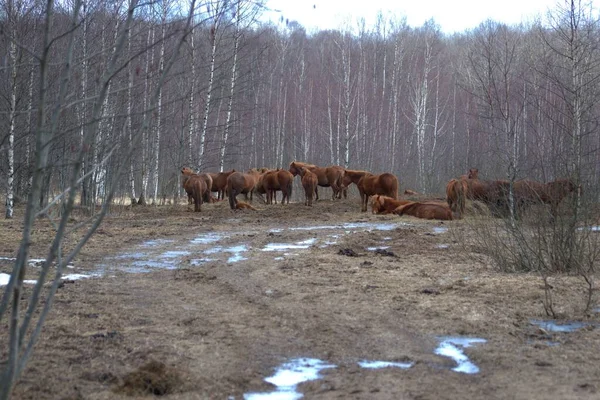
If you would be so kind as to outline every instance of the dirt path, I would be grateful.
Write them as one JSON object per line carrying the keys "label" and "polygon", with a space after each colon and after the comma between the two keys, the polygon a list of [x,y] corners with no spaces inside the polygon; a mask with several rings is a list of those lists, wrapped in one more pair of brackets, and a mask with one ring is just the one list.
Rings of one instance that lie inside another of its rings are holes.
{"label": "dirt path", "polygon": [[[224,204],[205,206],[200,215],[189,212],[181,205],[165,215],[137,215],[130,219],[130,229],[123,222],[124,216],[108,220],[101,233],[76,263],[74,272],[101,273],[101,277],[73,281],[59,290],[53,312],[31,364],[15,391],[15,398],[31,399],[58,398],[111,399],[135,392],[139,382],[148,382],[156,395],[166,391],[169,398],[242,399],[244,394],[275,391],[274,387],[263,380],[284,364],[298,358],[318,359],[334,367],[321,370],[319,379],[299,384],[295,389],[310,399],[460,399],[549,399],[599,398],[600,354],[600,330],[592,326],[569,333],[557,333],[534,326],[530,319],[543,319],[541,282],[536,276],[499,274],[489,265],[467,256],[458,238],[471,232],[462,221],[446,223],[358,213],[358,204],[349,200],[336,203],[324,201],[309,209],[299,204],[262,206],[259,211],[230,212]],[[458,361],[436,353],[447,337],[486,339],[467,348],[447,345],[463,363],[469,362],[480,371],[472,374],[454,371]],[[365,360],[404,363],[411,367],[363,368],[357,363]],[[576,282],[564,277],[565,291],[576,291]]]}

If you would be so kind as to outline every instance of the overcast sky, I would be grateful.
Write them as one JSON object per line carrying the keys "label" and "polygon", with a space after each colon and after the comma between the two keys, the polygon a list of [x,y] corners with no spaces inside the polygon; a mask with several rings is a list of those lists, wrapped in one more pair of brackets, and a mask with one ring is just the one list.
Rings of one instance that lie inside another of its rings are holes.
{"label": "overcast sky", "polygon": [[345,25],[349,22],[351,27],[356,26],[356,19],[362,17],[369,23],[373,21],[380,9],[384,16],[392,16],[399,20],[405,15],[409,25],[415,27],[421,26],[426,21],[433,17],[444,33],[462,32],[467,29],[474,28],[487,19],[491,19],[509,24],[516,24],[533,19],[537,15],[544,15],[549,8],[553,9],[557,5],[557,0],[267,0],[267,7],[275,11],[268,12],[268,18],[275,22],[279,21],[281,16],[285,19],[298,21],[310,32],[321,29],[335,29]]}

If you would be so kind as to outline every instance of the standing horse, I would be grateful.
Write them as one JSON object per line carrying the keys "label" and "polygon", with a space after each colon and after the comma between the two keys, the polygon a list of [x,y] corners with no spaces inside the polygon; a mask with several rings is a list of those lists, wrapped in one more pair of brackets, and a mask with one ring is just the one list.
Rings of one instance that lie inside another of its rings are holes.
{"label": "standing horse", "polygon": [[227,192],[229,199],[230,209],[237,209],[237,200],[236,196],[241,193],[245,195],[246,200],[248,200],[248,193],[250,193],[250,200],[252,200],[252,194],[255,187],[261,174],[257,169],[250,169],[247,173],[235,172],[228,176],[227,181]]}
{"label": "standing horse", "polygon": [[305,193],[305,206],[312,206],[313,194],[316,190],[318,183],[318,179],[316,175],[307,168],[299,167],[299,175],[301,176],[301,180]]}
{"label": "standing horse", "polygon": [[361,198],[361,211],[366,213],[369,197],[373,195],[378,194],[390,197],[393,199],[398,199],[398,192],[399,182],[395,175],[390,173],[386,173],[375,175],[365,171],[346,170],[345,174],[349,175],[353,183],[357,184]]}
{"label": "standing horse", "polygon": [[465,207],[466,199],[468,188],[468,184],[466,180],[462,179],[459,180],[455,179],[451,179],[446,186],[446,199],[449,206],[451,210],[458,218],[462,218],[465,211]]}
{"label": "standing horse", "polygon": [[207,185],[205,180],[199,175],[194,173],[191,169],[184,167],[181,172],[182,174],[182,186],[188,194],[188,202],[193,199],[194,205],[194,212],[200,212],[202,203],[204,198],[208,197],[210,200],[210,192]]}
{"label": "standing horse", "polygon": [[290,198],[292,194],[293,182],[294,176],[289,171],[280,169],[264,172],[259,178],[256,189],[258,193],[266,193],[266,203],[269,204],[276,203],[276,191],[282,191],[282,199],[281,204],[289,203]]}
{"label": "standing horse", "polygon": [[459,176],[461,177],[458,178],[462,180],[469,179],[478,179],[478,169],[476,168],[471,168],[470,170],[469,168],[468,174]]}
{"label": "standing horse", "polygon": [[232,173],[237,172],[233,169],[227,172],[209,173],[212,177],[212,181],[211,192],[217,192],[217,197],[219,201],[224,199],[227,186],[227,179]]}
{"label": "standing horse", "polygon": [[[316,175],[318,180],[318,186],[327,187],[332,187],[332,200],[341,198],[342,193],[341,193],[344,175],[344,169],[339,166],[319,167],[313,164],[294,161],[295,162],[290,163],[289,172],[295,176],[299,174],[299,168],[304,168],[308,169]],[[319,199],[317,186],[315,188],[316,201]]]}
{"label": "standing horse", "polygon": [[560,179],[546,183],[542,183],[531,180],[524,179],[514,183],[514,196],[517,209],[522,209],[528,205],[533,204],[549,204],[552,216],[556,217],[559,205],[568,194],[574,191],[577,187],[573,181],[569,179]]}

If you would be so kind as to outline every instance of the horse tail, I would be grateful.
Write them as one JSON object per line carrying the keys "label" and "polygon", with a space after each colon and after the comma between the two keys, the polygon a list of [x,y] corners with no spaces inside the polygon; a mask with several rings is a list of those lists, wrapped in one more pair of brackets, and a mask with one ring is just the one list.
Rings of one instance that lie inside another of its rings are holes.
{"label": "horse tail", "polygon": [[287,203],[289,204],[290,199],[292,195],[293,186],[293,182],[294,182],[293,178],[289,180],[287,186],[287,190],[288,194],[287,199]]}

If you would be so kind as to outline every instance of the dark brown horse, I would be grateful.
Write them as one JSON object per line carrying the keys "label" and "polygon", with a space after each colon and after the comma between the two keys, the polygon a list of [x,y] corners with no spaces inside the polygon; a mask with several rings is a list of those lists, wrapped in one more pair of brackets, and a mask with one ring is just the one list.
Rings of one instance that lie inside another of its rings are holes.
{"label": "dark brown horse", "polygon": [[263,173],[259,178],[256,189],[258,193],[262,193],[266,194],[266,203],[271,204],[276,203],[276,191],[282,191],[282,197],[281,204],[289,203],[290,198],[292,194],[293,182],[294,176],[288,171],[279,169],[277,170],[271,170]]}
{"label": "dark brown horse", "polygon": [[[289,172],[295,176],[299,174],[299,168],[307,168],[317,176],[318,182],[318,186],[327,187],[332,187],[332,200],[341,198],[341,191],[343,183],[344,173],[344,168],[339,166],[319,167],[313,164],[294,161],[295,162],[290,163]],[[319,200],[317,186],[315,189],[316,200]]]}
{"label": "dark brown horse", "polygon": [[408,204],[413,202],[406,200],[397,200],[387,196],[379,195],[373,195],[371,199],[372,214],[388,214],[393,212],[400,206]]}
{"label": "dark brown horse", "polygon": [[299,175],[301,176],[301,180],[305,193],[305,206],[312,206],[313,196],[313,192],[315,194],[318,183],[318,179],[316,175],[307,168],[299,167]]}
{"label": "dark brown horse", "polygon": [[460,179],[451,179],[448,183],[446,187],[446,199],[449,206],[451,210],[457,218],[461,218],[465,211],[466,198],[468,189],[468,184],[466,180]]}
{"label": "dark brown horse", "polygon": [[210,192],[207,185],[205,180],[200,175],[196,174],[189,168],[186,167],[181,170],[182,176],[182,186],[188,194],[188,201],[193,200],[195,212],[200,212],[204,197],[210,199]]}
{"label": "dark brown horse", "polygon": [[576,190],[577,187],[573,181],[569,179],[560,179],[546,183],[542,183],[525,179],[514,182],[514,190],[515,203],[518,209],[520,210],[531,204],[549,204],[553,218],[557,215],[558,207],[564,198],[570,193]]}
{"label": "dark brown horse", "polygon": [[469,168],[468,174],[459,176],[459,179],[478,179],[478,169],[476,168],[471,168],[470,170]]}
{"label": "dark brown horse", "polygon": [[384,195],[396,199],[398,198],[398,192],[399,182],[395,175],[389,173],[385,173],[377,175],[372,174],[366,171],[346,170],[345,174],[350,176],[352,182],[357,185],[361,198],[361,211],[366,213],[369,196],[377,194]]}
{"label": "dark brown horse", "polygon": [[248,194],[250,194],[250,200],[252,200],[252,194],[255,187],[261,174],[257,169],[250,169],[247,173],[235,172],[228,176],[227,181],[227,192],[229,199],[230,209],[237,209],[237,200],[236,196],[241,193],[245,195],[246,200],[248,200]]}
{"label": "dark brown horse", "polygon": [[227,180],[228,176],[235,172],[235,168],[230,171],[226,172],[210,173],[212,180],[211,192],[217,192],[217,197],[219,201],[224,199],[227,187]]}
{"label": "dark brown horse", "polygon": [[450,207],[446,203],[423,202],[410,202],[409,204],[403,205],[394,210],[394,213],[400,216],[405,215],[410,215],[418,218],[427,219],[452,220],[453,219]]}

